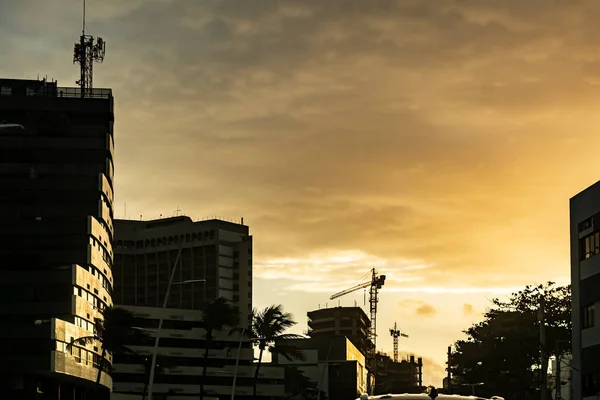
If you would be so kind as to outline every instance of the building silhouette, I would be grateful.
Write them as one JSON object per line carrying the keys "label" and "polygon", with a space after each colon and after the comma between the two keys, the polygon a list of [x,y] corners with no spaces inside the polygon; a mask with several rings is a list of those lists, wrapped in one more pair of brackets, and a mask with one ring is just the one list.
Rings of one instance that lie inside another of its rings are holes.
{"label": "building silhouette", "polygon": [[[76,346],[67,352],[67,345],[75,338],[92,335],[94,319],[100,316],[103,309],[112,305],[113,213],[113,97],[110,89],[94,89],[83,99],[78,88],[60,88],[55,81],[37,80],[0,79],[0,208],[0,340],[0,397],[13,399],[56,398],[61,393],[69,398],[80,399],[97,389],[106,396],[111,385],[111,377],[106,373],[110,368],[110,357],[100,366],[100,350],[96,344]],[[99,366],[103,371],[98,389],[95,382]]]}
{"label": "building silhouette", "polygon": [[400,393],[415,393],[422,390],[422,359],[411,356],[407,359],[396,362],[388,355],[377,352],[376,357],[377,367],[375,381],[376,382],[374,394]]}
{"label": "building silhouette", "polygon": [[[161,314],[164,319],[158,354],[167,373],[155,376],[152,394],[165,395],[171,391],[172,395],[197,398],[199,394],[199,381],[205,363],[204,354],[207,344],[201,324],[203,307],[206,303],[219,297],[227,299],[239,315],[240,327],[250,329],[252,302],[252,238],[246,225],[216,219],[194,222],[187,215],[148,221],[128,220],[115,220],[115,260],[113,270],[115,275],[114,300],[116,304],[132,311],[137,319],[137,326],[148,329],[151,338],[145,343],[132,343],[129,347],[140,355],[152,357],[155,334]],[[250,342],[242,341],[238,359],[239,333],[216,332],[214,341],[210,344],[205,387],[207,397],[228,397],[231,393],[232,379],[238,362],[235,396],[252,396],[254,353]],[[114,385],[113,399],[140,398],[149,378],[139,357],[115,354]],[[260,399],[284,396],[283,368],[263,365],[257,395]],[[175,271],[166,310],[162,310],[170,278]]]}
{"label": "building silhouette", "polygon": [[288,358],[276,352],[273,358],[273,363],[285,367],[286,371],[286,381],[288,388],[299,371],[310,382],[314,384],[315,390],[324,393],[329,400],[336,400],[355,399],[367,391],[367,373],[365,356],[347,337],[339,335],[329,337],[325,336],[307,338],[279,340],[274,346],[294,348],[299,350],[303,355],[303,359],[292,357]]}
{"label": "building silhouette", "polygon": [[[164,319],[157,360],[160,368],[154,379],[153,394],[157,399],[170,394],[179,398],[197,399],[199,395],[199,386],[203,370],[206,345],[205,332],[201,325],[202,312],[197,310],[181,309],[165,309]],[[236,373],[235,398],[251,399],[253,392],[255,366],[253,362],[254,351],[250,343],[242,339],[239,332],[220,331],[214,333],[213,341],[209,349],[206,379],[204,383],[205,399],[214,398],[229,399],[232,393],[233,377]],[[113,375],[113,392],[110,400],[140,400],[149,378],[148,369],[153,352],[154,336],[141,342],[129,343],[127,347],[145,359],[129,354],[116,354]],[[257,395],[258,399],[269,399],[280,398],[285,395],[284,376],[283,368],[266,364],[261,365]],[[122,306],[136,316],[135,326],[156,330],[163,308],[136,306]]]}
{"label": "building silhouette", "polygon": [[600,324],[596,323],[598,312],[600,308],[600,255],[600,181],[570,199],[570,238],[572,302],[572,399],[578,399],[593,396],[600,392],[600,333]]}
{"label": "building silhouette", "polygon": [[359,307],[334,307],[314,310],[307,313],[308,319],[308,335],[315,338],[326,337],[344,336],[351,340],[352,342],[362,354],[366,355],[373,345],[369,338],[370,320],[366,313]]}
{"label": "building silhouette", "polygon": [[[243,321],[249,321],[252,308],[252,237],[247,226],[217,219],[193,222],[187,215],[148,221],[126,220],[115,220],[115,260],[113,271],[115,278],[114,300],[116,304],[141,306],[162,307],[172,269],[178,260],[174,281],[179,282],[204,280],[188,284],[177,284],[172,286],[168,307],[186,309],[201,309],[204,303],[219,297],[223,297],[231,302]],[[176,257],[181,249],[179,261]]]}

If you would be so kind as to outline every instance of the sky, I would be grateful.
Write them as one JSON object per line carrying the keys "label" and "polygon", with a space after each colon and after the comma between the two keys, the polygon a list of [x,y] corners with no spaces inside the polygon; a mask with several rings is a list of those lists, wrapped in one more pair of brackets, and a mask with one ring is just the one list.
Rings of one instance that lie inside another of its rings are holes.
{"label": "sky", "polygon": [[[441,384],[447,346],[463,337],[461,331],[480,319],[491,298],[504,297],[527,284],[554,280],[564,284],[569,281],[568,199],[600,178],[600,158],[591,150],[600,146],[600,56],[597,0],[397,0],[280,0],[87,0],[87,30],[108,42],[105,62],[94,66],[94,87],[112,87],[115,97],[116,217],[152,219],[180,212],[199,219],[215,216],[233,220],[243,218],[254,236],[255,307],[280,303],[297,318],[297,333],[306,329],[306,312],[319,307],[364,304],[363,290],[330,302],[329,295],[368,280],[371,267],[388,277],[380,293],[377,349],[392,351],[389,329],[395,323],[410,337],[400,339],[400,351],[425,358],[424,383]],[[75,86],[79,68],[72,64],[73,45],[81,33],[81,0],[0,0],[0,77],[58,79],[60,86]]]}

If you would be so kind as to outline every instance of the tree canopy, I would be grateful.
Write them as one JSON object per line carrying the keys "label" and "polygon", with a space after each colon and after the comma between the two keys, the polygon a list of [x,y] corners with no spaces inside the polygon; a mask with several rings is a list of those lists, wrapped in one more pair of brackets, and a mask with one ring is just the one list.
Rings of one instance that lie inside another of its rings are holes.
{"label": "tree canopy", "polygon": [[539,313],[541,300],[544,299],[546,330],[546,356],[562,354],[570,350],[571,320],[571,286],[558,286],[551,281],[543,285],[530,285],[518,292],[513,294],[506,300],[494,299],[490,308],[486,312],[482,321],[465,330],[468,339],[456,341],[451,359],[451,371],[453,375],[453,391],[471,395],[474,385],[477,396],[502,396],[506,398],[522,399],[539,397],[539,382],[537,370],[541,364],[540,347],[540,330]]}

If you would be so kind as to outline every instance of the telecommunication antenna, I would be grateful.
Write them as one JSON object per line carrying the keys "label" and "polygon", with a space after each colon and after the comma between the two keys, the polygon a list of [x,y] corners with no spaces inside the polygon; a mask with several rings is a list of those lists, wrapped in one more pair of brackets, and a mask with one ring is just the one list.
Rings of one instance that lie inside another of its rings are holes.
{"label": "telecommunication antenna", "polygon": [[79,43],[75,43],[74,50],[73,63],[80,63],[80,79],[75,83],[80,86],[81,93],[81,97],[91,97],[93,85],[93,63],[96,62],[102,63],[105,55],[105,46],[106,44],[103,39],[99,37],[96,39],[92,36],[85,33],[86,27],[85,23],[86,9],[86,0],[83,0],[83,25]]}

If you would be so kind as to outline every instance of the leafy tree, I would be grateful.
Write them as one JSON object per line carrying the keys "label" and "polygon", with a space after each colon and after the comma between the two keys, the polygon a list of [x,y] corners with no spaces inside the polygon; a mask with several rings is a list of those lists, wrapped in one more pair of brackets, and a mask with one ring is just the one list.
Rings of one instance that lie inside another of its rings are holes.
{"label": "leafy tree", "polygon": [[219,297],[206,305],[203,311],[203,318],[200,324],[205,331],[205,339],[206,337],[203,369],[201,382],[200,385],[200,400],[203,400],[204,396],[204,385],[206,377],[207,367],[209,356],[209,352],[213,339],[214,332],[223,330],[228,327],[232,327],[236,325],[239,319],[239,315],[235,312],[233,308],[227,300],[221,297]]}
{"label": "leafy tree", "polygon": [[546,355],[568,352],[570,348],[571,309],[570,286],[560,287],[549,281],[546,285],[527,286],[521,291],[512,294],[507,301],[496,299],[492,300],[492,308],[488,309],[484,315],[484,320],[464,331],[469,338],[456,342],[451,361],[451,371],[458,384],[453,388],[462,388],[469,395],[473,384],[483,384],[477,387],[477,395],[484,396],[498,395],[507,398],[528,398],[536,394],[539,386],[536,376],[535,369],[541,365],[539,328],[540,324],[538,316],[541,299],[544,298],[546,329]]}
{"label": "leafy tree", "polygon": [[285,331],[296,324],[291,314],[283,311],[282,305],[272,305],[261,311],[253,310],[252,317],[252,324],[250,334],[253,344],[259,348],[259,355],[254,378],[253,393],[253,397],[256,398],[257,392],[259,373],[264,352],[266,350],[283,356],[289,360],[296,359],[303,359],[303,354],[295,347],[288,345],[281,345],[275,346],[275,342],[302,338],[302,336],[293,334],[286,334]]}
{"label": "leafy tree", "polygon": [[102,370],[105,363],[107,352],[114,353],[129,353],[136,354],[126,346],[132,344],[144,339],[148,335],[143,331],[134,328],[135,322],[134,316],[130,311],[117,307],[106,307],[102,313],[104,318],[96,318],[94,328],[95,331],[93,335],[73,339],[67,346],[67,350],[71,351],[74,344],[85,346],[90,343],[99,342],[102,349],[96,382],[98,389],[100,383]]}

